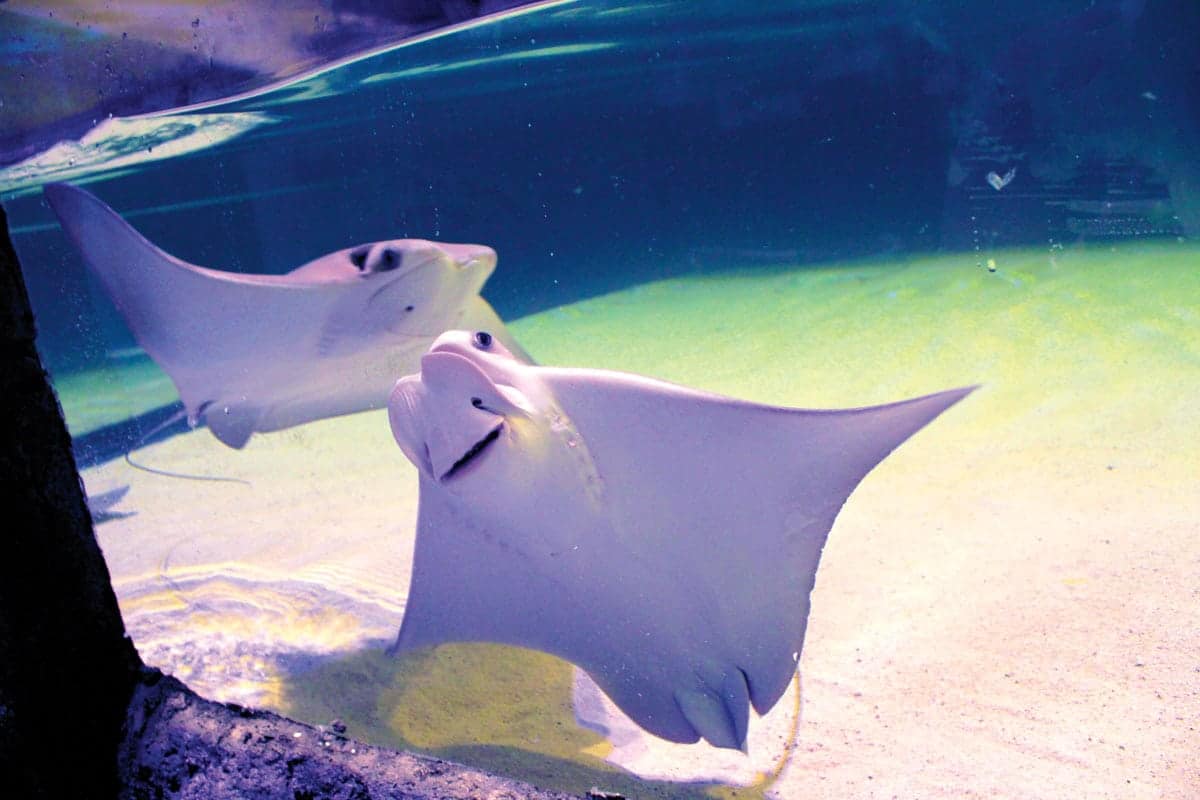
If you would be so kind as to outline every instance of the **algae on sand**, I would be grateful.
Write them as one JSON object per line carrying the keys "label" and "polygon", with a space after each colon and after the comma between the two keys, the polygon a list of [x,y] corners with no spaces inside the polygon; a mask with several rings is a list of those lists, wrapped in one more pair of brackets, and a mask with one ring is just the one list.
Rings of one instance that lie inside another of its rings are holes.
{"label": "algae on sand", "polygon": [[544,653],[497,644],[450,644],[398,657],[387,656],[381,648],[359,651],[289,676],[284,685],[282,709],[290,717],[318,724],[341,718],[350,736],[376,744],[425,753],[526,780],[542,788],[581,793],[596,785],[634,797],[707,798],[706,785],[683,787],[663,782],[643,781],[603,761],[607,746],[601,735],[577,726],[571,706],[572,666]]}

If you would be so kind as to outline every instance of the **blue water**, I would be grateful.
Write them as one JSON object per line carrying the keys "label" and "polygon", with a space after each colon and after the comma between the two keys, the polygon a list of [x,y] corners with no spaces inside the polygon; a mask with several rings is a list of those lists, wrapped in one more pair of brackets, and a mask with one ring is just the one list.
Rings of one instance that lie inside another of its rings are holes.
{"label": "blue water", "polygon": [[[133,343],[110,305],[94,291],[35,189],[43,179],[99,180],[92,188],[163,248],[187,261],[233,271],[278,272],[353,242],[410,236],[489,243],[502,258],[485,294],[503,316],[513,317],[653,278],[741,263],[810,262],[872,253],[964,249],[1099,236],[1178,235],[1182,230],[1168,190],[1171,169],[1143,143],[1148,134],[1159,151],[1194,149],[1196,85],[1184,43],[1196,16],[1186,3],[1054,3],[994,8],[954,3],[709,2],[565,2],[392,49],[250,97],[154,118],[103,142],[101,164],[42,169],[8,184],[8,207],[40,320],[44,358],[55,375],[78,369]],[[1067,200],[1112,197],[1140,200],[1130,213],[1098,221],[1071,217]],[[1016,168],[1015,181],[1001,193],[986,185],[984,175]],[[163,159],[163,152],[191,131],[188,153]],[[211,131],[244,125],[249,129],[218,144]]]}

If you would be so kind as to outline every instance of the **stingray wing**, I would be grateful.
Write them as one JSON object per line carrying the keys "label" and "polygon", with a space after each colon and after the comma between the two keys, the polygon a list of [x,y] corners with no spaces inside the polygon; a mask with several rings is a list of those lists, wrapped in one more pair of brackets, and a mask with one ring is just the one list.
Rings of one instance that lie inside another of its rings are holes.
{"label": "stingray wing", "polygon": [[760,714],[769,710],[787,688],[803,643],[812,591],[822,549],[837,513],[860,480],[897,446],[975,388],[958,389],[882,406],[846,410],[814,411],[763,406],[712,395],[634,375],[591,370],[543,369],[544,379],[588,446],[602,481],[619,548],[629,562],[650,565],[661,594],[646,623],[661,619],[677,626],[686,618],[689,635],[701,638],[719,661],[732,662],[745,676],[751,702]]}
{"label": "stingray wing", "polygon": [[137,341],[174,381],[188,410],[194,417],[206,402],[230,399],[222,396],[229,386],[250,372],[271,364],[283,375],[288,367],[309,354],[314,319],[322,319],[336,300],[355,288],[352,282],[301,283],[287,276],[243,275],[202,268],[183,262],[153,245],[99,199],[87,192],[65,184],[46,185],[45,194],[65,230],[125,320]]}

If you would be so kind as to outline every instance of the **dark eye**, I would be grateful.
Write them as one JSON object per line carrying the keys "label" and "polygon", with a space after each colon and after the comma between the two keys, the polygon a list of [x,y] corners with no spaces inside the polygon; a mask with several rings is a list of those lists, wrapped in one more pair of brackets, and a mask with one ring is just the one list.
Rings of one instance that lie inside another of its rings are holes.
{"label": "dark eye", "polygon": [[354,266],[361,271],[365,269],[366,261],[370,251],[370,246],[363,246],[353,250],[349,255],[349,259]]}
{"label": "dark eye", "polygon": [[477,397],[471,397],[471,405],[476,408],[482,408],[483,402],[481,398]]}
{"label": "dark eye", "polygon": [[483,331],[479,331],[474,334],[474,342],[476,347],[482,350],[487,350],[491,347],[493,339],[492,335],[490,333]]}

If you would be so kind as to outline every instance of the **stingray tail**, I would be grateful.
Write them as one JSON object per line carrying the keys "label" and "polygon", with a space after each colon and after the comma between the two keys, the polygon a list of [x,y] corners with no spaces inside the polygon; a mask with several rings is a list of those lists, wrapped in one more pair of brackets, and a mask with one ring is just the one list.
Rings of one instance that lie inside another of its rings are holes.
{"label": "stingray tail", "polygon": [[220,476],[211,476],[182,473],[151,467],[133,460],[132,453],[141,447],[156,435],[165,429],[189,417],[186,408],[177,412],[142,435],[138,439],[124,454],[124,460],[131,467],[152,474],[168,477],[198,481],[239,483],[250,486],[250,482],[243,479]]}

